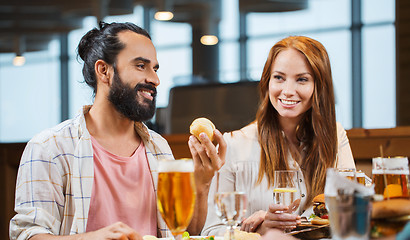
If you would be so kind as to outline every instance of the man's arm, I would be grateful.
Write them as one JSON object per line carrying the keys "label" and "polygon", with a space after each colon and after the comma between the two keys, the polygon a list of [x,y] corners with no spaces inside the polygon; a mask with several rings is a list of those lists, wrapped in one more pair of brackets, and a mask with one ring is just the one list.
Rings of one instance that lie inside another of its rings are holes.
{"label": "man's arm", "polygon": [[215,139],[219,145],[218,149],[216,148],[205,133],[201,133],[199,141],[195,136],[191,136],[188,143],[194,161],[195,171],[195,180],[197,192],[196,201],[193,217],[189,226],[188,227],[188,232],[192,235],[199,235],[204,225],[207,216],[208,202],[208,195],[211,182],[215,172],[223,166],[225,162],[226,148],[226,144],[221,133],[215,129],[214,134]]}
{"label": "man's arm", "polygon": [[24,239],[34,235],[47,233],[54,234],[59,232],[61,221],[60,217],[64,203],[64,195],[63,191],[64,185],[63,179],[57,161],[54,161],[49,153],[50,149],[48,144],[42,142],[45,137],[36,137],[27,144],[22,156],[18,172],[18,176],[16,182],[15,211],[17,213],[10,222],[10,239]]}
{"label": "man's arm", "polygon": [[205,223],[206,218],[207,216],[208,204],[208,200],[209,186],[203,186],[202,190],[197,189],[196,201],[195,204],[193,217],[187,230],[191,235],[200,235],[202,229]]}

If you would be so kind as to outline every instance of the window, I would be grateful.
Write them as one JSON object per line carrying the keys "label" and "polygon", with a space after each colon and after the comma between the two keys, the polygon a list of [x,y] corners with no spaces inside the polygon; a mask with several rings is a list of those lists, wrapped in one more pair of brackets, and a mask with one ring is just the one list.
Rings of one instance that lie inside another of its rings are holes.
{"label": "window", "polygon": [[[319,40],[327,49],[331,60],[335,91],[337,120],[347,129],[352,127],[352,91],[359,91],[352,88],[352,77],[351,2],[357,0],[308,0],[308,9],[293,12],[271,13],[247,13],[246,18],[246,45],[241,45],[239,41],[239,0],[222,0],[222,17],[219,27],[220,34],[219,53],[219,61],[220,81],[227,83],[243,80],[241,72],[250,80],[259,80],[268,53],[273,44],[282,38],[291,35],[305,35]],[[60,45],[58,40],[53,40],[46,51],[24,53],[26,64],[20,68],[12,65],[13,53],[0,53],[0,142],[11,142],[26,141],[42,130],[60,123],[61,100],[60,91]],[[396,119],[395,98],[395,0],[361,0],[362,30],[362,92],[362,110],[363,128],[377,128],[394,127]],[[170,88],[176,85],[190,83],[192,72],[192,28],[188,23],[160,22],[152,19],[150,23],[150,31],[160,64],[160,68],[158,73],[161,83],[158,90],[157,107],[164,107],[168,106],[168,95]],[[73,117],[82,105],[93,103],[93,91],[83,82],[82,65],[76,58],[76,48],[81,37],[97,24],[95,17],[86,17],[82,28],[69,33],[69,116]],[[133,14],[107,17],[105,22],[120,21],[129,21],[141,26],[147,25],[143,17],[146,13],[143,7],[135,6]],[[246,49],[246,58],[239,53]]]}
{"label": "window", "polygon": [[158,88],[157,101],[157,107],[166,107],[168,104],[169,91],[173,86],[182,84],[189,84],[191,79],[192,71],[192,52],[191,48],[192,36],[192,30],[190,25],[186,23],[182,23],[162,22],[154,20],[151,24],[151,36],[157,51],[157,56],[160,66],[158,73],[160,84]]}
{"label": "window", "polygon": [[59,80],[60,76],[59,55],[59,43],[56,39],[49,43],[49,51],[31,52],[22,54],[26,59],[25,65],[18,67],[11,65],[15,53],[5,54],[0,54],[0,107],[1,111],[0,120],[0,142],[23,142],[27,141],[41,130],[52,127],[60,122],[60,89]]}
{"label": "window", "polygon": [[[348,51],[351,49],[350,21],[350,2],[347,0],[310,0],[308,9],[292,12],[270,13],[249,13],[247,17],[248,40],[248,69],[246,70],[250,79],[255,80],[259,80],[261,76],[263,68],[269,52],[272,46],[281,39],[291,35],[302,35],[310,37],[317,40],[323,44],[327,50],[330,58],[332,69],[336,101],[336,109],[337,121],[341,122],[346,129],[352,127],[351,98],[351,56]],[[334,12],[338,12],[338,18],[333,17]]]}

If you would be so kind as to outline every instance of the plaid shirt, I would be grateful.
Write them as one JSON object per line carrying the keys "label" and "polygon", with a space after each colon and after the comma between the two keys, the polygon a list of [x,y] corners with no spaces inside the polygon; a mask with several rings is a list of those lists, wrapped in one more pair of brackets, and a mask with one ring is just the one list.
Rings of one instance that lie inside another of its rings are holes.
{"label": "plaid shirt", "polygon": [[[45,233],[55,235],[66,235],[84,233],[86,229],[94,177],[93,160],[93,150],[89,132],[87,131],[84,114],[89,111],[90,106],[85,106],[82,112],[74,118],[63,122],[55,127],[42,132],[29,141],[23,153],[19,167],[16,188],[15,210],[17,214],[10,220],[10,239],[28,239],[36,234]],[[153,186],[156,193],[158,176],[157,165],[159,159],[175,159],[166,140],[156,133],[148,129],[144,124],[136,122],[135,129],[142,139],[146,147],[146,152],[153,181]],[[169,230],[158,211],[158,233],[164,236]]]}

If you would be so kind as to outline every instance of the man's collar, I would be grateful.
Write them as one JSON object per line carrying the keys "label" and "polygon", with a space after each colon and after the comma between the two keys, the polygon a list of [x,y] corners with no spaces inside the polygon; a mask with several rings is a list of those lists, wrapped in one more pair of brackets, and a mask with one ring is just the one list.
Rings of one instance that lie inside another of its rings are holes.
{"label": "man's collar", "polygon": [[151,135],[149,134],[148,127],[144,124],[141,122],[134,122],[135,129],[138,135],[142,138],[144,142],[151,140]]}
{"label": "man's collar", "polygon": [[[146,125],[141,122],[134,122],[134,128],[137,133],[143,140],[143,141],[147,141],[151,140],[151,136],[149,133],[148,127]],[[84,106],[83,107],[83,112],[84,116],[89,112],[92,106],[93,105],[86,105]]]}

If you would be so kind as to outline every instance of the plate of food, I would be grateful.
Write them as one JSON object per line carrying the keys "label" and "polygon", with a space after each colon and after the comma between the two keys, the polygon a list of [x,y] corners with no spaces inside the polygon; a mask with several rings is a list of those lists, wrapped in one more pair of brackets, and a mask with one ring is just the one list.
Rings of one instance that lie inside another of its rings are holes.
{"label": "plate of food", "polygon": [[[187,231],[183,235],[182,239],[185,240],[220,240],[224,240],[224,237],[212,236],[190,236]],[[143,235],[143,240],[174,240],[174,238],[172,237],[158,238],[154,236],[150,235],[145,235],[144,237]]]}
{"label": "plate of food", "polygon": [[[188,232],[184,232],[182,239],[183,240],[229,240],[229,235],[227,231],[224,235],[225,236],[190,236]],[[235,230],[235,239],[238,240],[258,240],[262,237],[257,233],[250,233],[236,229]],[[159,239],[164,240],[173,240],[173,238],[172,237],[166,238],[158,238],[154,236],[148,235],[147,235],[143,237],[143,240],[155,240]]]}
{"label": "plate of food", "polygon": [[325,205],[325,199],[324,194],[320,194],[313,199],[313,208],[314,214],[307,219],[302,220],[302,223],[296,227],[297,228],[289,233],[290,234],[297,238],[304,239],[318,239],[329,238],[331,237],[330,232],[329,221],[328,216],[328,212]]}

